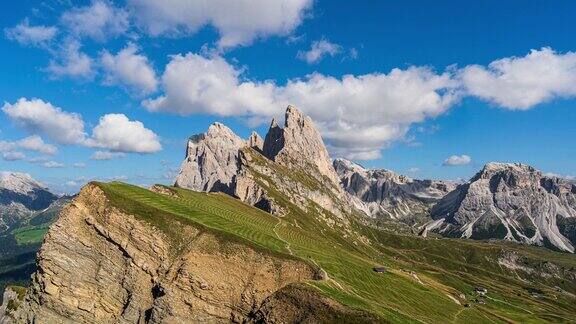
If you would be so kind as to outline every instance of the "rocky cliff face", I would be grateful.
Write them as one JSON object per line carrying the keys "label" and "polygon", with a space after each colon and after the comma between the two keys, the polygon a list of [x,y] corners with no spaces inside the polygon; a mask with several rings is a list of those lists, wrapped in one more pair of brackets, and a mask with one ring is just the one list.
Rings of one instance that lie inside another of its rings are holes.
{"label": "rocky cliff face", "polygon": [[40,183],[27,174],[12,172],[0,172],[0,235],[28,218],[35,212],[45,209],[59,198],[52,193]]}
{"label": "rocky cliff face", "polygon": [[246,142],[236,135],[227,127],[219,123],[215,123],[211,125],[206,133],[192,136],[189,140],[187,145],[186,156],[176,180],[176,186],[187,188],[199,191],[220,191],[229,193],[233,193],[233,186],[234,178],[238,171],[238,158],[239,150],[246,146]]}
{"label": "rocky cliff face", "polygon": [[431,210],[431,216],[435,220],[427,225],[427,230],[433,230],[445,235],[479,239],[494,238],[552,247],[564,251],[573,252],[576,245],[575,231],[576,227],[576,186],[566,180],[542,175],[540,171],[524,164],[489,163],[467,183],[460,186],[437,203]]}
{"label": "rocky cliff face", "polygon": [[384,169],[374,170],[368,170],[359,165],[344,159],[335,159],[333,164],[343,187],[353,198],[354,206],[373,217],[383,217],[401,221],[418,216],[427,216],[428,210],[439,200],[456,187],[455,183],[447,181],[423,180],[416,180]]}
{"label": "rocky cliff face", "polygon": [[304,115],[293,106],[288,106],[285,115],[285,121],[284,128],[279,127],[275,119],[272,122],[270,128],[265,140],[263,148],[264,155],[271,160],[283,165],[291,167],[299,167],[305,170],[310,168],[311,165],[318,171],[320,176],[324,176],[330,181],[336,184],[339,183],[338,177],[333,168],[327,150],[319,133],[310,117]]}
{"label": "rocky cliff face", "polygon": [[175,184],[176,186],[199,191],[213,191],[224,192],[269,212],[280,215],[287,212],[287,208],[274,199],[274,192],[279,192],[293,204],[305,210],[309,208],[310,201],[331,213],[343,219],[346,211],[350,211],[352,207],[348,203],[348,197],[339,185],[339,181],[321,137],[310,118],[301,114],[295,107],[290,106],[286,109],[284,129],[273,120],[264,141],[254,132],[246,142],[236,135],[228,128],[220,124],[211,125],[206,134],[195,135],[190,138],[186,156]]}
{"label": "rocky cliff face", "polygon": [[112,206],[104,193],[98,186],[90,184],[85,187],[71,205],[65,208],[58,220],[51,228],[38,255],[38,270],[24,300],[14,315],[16,322],[51,323],[91,322],[98,323],[174,323],[247,321],[267,297],[291,283],[318,278],[317,270],[303,262],[257,251],[246,245],[226,240],[188,224],[172,223],[188,241],[176,243],[164,233],[139,218],[124,213]]}

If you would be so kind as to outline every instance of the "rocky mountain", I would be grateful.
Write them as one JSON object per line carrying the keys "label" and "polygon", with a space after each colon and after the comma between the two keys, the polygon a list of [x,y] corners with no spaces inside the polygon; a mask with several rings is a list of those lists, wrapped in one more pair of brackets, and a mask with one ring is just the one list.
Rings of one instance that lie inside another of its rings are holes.
{"label": "rocky mountain", "polygon": [[12,172],[0,172],[0,234],[4,233],[28,218],[35,212],[48,208],[59,197],[52,193],[40,183],[27,174]]}
{"label": "rocky mountain", "polygon": [[455,182],[431,180],[418,180],[383,169],[369,170],[359,165],[344,159],[335,159],[333,165],[340,179],[341,185],[351,196],[355,207],[363,211],[368,215],[377,218],[385,218],[402,221],[412,220],[416,217],[427,217],[429,209],[439,200],[456,187]]}
{"label": "rocky mountain", "polygon": [[286,212],[286,207],[273,197],[276,192],[284,193],[283,199],[287,198],[294,204],[305,208],[317,206],[343,220],[343,215],[352,209],[346,194],[340,186],[338,176],[333,168],[327,151],[320,135],[311,119],[292,106],[286,108],[284,128],[280,127],[274,118],[264,141],[257,133],[253,133],[248,140],[243,140],[227,127],[219,123],[212,124],[206,133],[192,136],[188,142],[186,155],[174,186],[205,192],[223,192],[264,210],[281,215]]}
{"label": "rocky mountain", "polygon": [[263,147],[264,156],[277,163],[291,167],[298,167],[305,170],[311,167],[319,172],[319,176],[324,177],[330,181],[337,184],[339,180],[337,175],[332,167],[330,157],[321,137],[313,122],[309,116],[304,116],[298,109],[293,106],[288,106],[286,110],[284,128],[281,128],[274,119],[266,136]]}
{"label": "rocky mountain", "polygon": [[46,241],[38,255],[38,271],[33,278],[30,296],[20,308],[19,321],[56,323],[65,321],[84,322],[116,322],[139,323],[222,321],[235,318],[242,319],[270,293],[289,283],[316,278],[316,269],[300,261],[277,257],[222,238],[189,223],[166,219],[177,233],[168,232],[154,222],[149,222],[114,207],[100,187],[93,184],[84,187],[74,203],[65,208],[58,220],[49,232]]}
{"label": "rocky mountain", "polygon": [[566,180],[554,177],[546,176],[532,167],[522,164],[498,163],[489,163],[467,183],[461,185],[438,202],[431,210],[432,221],[426,225],[424,231],[432,230],[444,235],[476,239],[500,239],[550,247],[563,251],[574,252],[576,244],[576,185]]}
{"label": "rocky mountain", "polygon": [[238,162],[240,150],[248,144],[227,127],[220,123],[215,123],[209,127],[207,133],[195,135],[189,138],[186,153],[186,158],[182,164],[180,171],[176,179],[176,186],[205,192],[219,191],[231,194],[234,192],[235,182],[239,167]]}

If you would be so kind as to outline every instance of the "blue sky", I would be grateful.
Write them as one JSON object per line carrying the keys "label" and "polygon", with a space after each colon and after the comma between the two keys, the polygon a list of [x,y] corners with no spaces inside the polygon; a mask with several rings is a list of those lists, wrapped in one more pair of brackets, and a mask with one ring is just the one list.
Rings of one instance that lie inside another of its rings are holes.
{"label": "blue sky", "polygon": [[0,13],[0,170],[27,172],[61,192],[74,192],[89,179],[121,179],[138,184],[170,183],[183,157],[186,137],[204,131],[213,121],[221,121],[245,138],[253,128],[265,135],[270,118],[281,115],[287,103],[294,103],[317,122],[333,156],[345,156],[373,168],[387,168],[418,178],[469,178],[488,161],[523,162],[548,172],[566,176],[576,176],[576,108],[576,40],[573,36],[575,5],[574,1],[485,1],[464,4],[460,1],[367,1],[353,5],[343,1],[269,0],[215,1],[207,5],[195,0],[152,1],[148,0],[106,1],[32,0],[2,3]]}

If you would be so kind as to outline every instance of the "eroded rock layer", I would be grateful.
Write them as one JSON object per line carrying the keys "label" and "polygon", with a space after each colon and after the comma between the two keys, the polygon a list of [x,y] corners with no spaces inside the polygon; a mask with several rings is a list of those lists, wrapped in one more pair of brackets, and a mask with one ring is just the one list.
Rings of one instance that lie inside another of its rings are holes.
{"label": "eroded rock layer", "polygon": [[145,221],[122,212],[111,206],[102,190],[96,185],[85,186],[77,199],[63,211],[57,222],[52,226],[38,255],[38,268],[24,301],[16,313],[16,322],[51,323],[87,322],[92,323],[158,323],[162,322],[179,323],[242,321],[255,311],[267,297],[288,284],[317,278],[317,270],[303,262],[257,251],[246,245],[227,240],[189,225],[174,223],[186,241],[177,242]]}

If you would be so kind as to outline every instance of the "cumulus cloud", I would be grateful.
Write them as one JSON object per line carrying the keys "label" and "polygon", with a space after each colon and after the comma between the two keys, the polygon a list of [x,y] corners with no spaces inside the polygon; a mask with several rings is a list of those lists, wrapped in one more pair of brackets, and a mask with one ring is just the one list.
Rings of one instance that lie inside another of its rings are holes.
{"label": "cumulus cloud", "polygon": [[44,142],[42,138],[38,136],[30,136],[16,142],[16,145],[20,148],[41,153],[52,155],[56,154],[58,150],[55,146]]}
{"label": "cumulus cloud", "polygon": [[558,53],[546,47],[539,50],[533,50],[524,57],[513,57],[505,58],[494,61],[487,66],[471,65],[464,68],[460,73],[463,84],[469,94],[491,102],[505,108],[516,110],[524,110],[529,109],[538,104],[557,98],[576,97],[576,53],[570,52],[563,54]]}
{"label": "cumulus cloud", "polygon": [[33,26],[30,25],[28,19],[26,19],[20,23],[12,28],[5,29],[5,34],[8,39],[16,41],[22,45],[26,45],[37,46],[41,47],[45,46],[55,37],[58,32],[57,28],[53,26],[45,26],[41,25]]}
{"label": "cumulus cloud", "polygon": [[239,116],[249,118],[254,121],[264,121],[271,116],[278,115],[289,104],[295,104],[316,121],[333,155],[357,159],[374,159],[380,157],[380,150],[391,142],[404,136],[412,123],[420,122],[429,117],[439,116],[458,100],[457,83],[449,72],[438,74],[426,67],[410,67],[404,70],[394,69],[387,74],[375,73],[356,76],[346,75],[340,78],[315,73],[300,79],[288,80],[286,85],[281,86],[272,81],[255,82],[242,78],[242,70],[235,67],[219,56],[207,57],[195,54],[173,56],[162,77],[162,84],[165,91],[163,96],[143,101],[143,106],[152,111],[162,111],[185,115],[203,113],[225,116]]}
{"label": "cumulus cloud", "polygon": [[14,151],[10,151],[12,152],[6,152],[2,154],[2,156],[3,160],[8,161],[13,161],[22,160],[26,158],[26,155],[20,152]]}
{"label": "cumulus cloud", "polygon": [[92,58],[80,51],[81,45],[77,40],[70,39],[65,41],[63,45],[59,50],[55,52],[55,58],[51,59],[48,66],[45,70],[50,73],[52,77],[57,79],[64,77],[68,77],[80,79],[88,79],[94,76],[94,63]]}
{"label": "cumulus cloud", "polygon": [[214,27],[220,35],[217,46],[224,48],[250,44],[254,39],[277,35],[287,35],[300,25],[306,14],[307,10],[312,6],[313,0],[237,0],[233,1],[219,0],[206,1],[202,0],[167,0],[163,1],[149,0],[128,0],[128,6],[140,24],[152,35],[182,35],[192,34],[204,27],[209,25]]}
{"label": "cumulus cloud", "polygon": [[444,167],[445,166],[458,166],[467,165],[471,163],[472,161],[471,157],[467,155],[452,155],[443,162]]}
{"label": "cumulus cloud", "polygon": [[162,149],[157,135],[152,131],[144,127],[142,123],[138,121],[130,121],[124,114],[107,114],[100,118],[99,124],[93,129],[92,136],[87,142],[89,146],[107,149],[114,152],[119,152],[150,153],[154,153]]}
{"label": "cumulus cloud", "polygon": [[104,51],[101,57],[101,62],[106,74],[105,83],[110,84],[121,84],[126,86],[131,90],[135,91],[139,94],[143,95],[156,91],[158,84],[156,74],[147,57],[138,53],[137,45],[130,44],[115,55],[111,54],[107,51]]}
{"label": "cumulus cloud", "polygon": [[110,37],[117,36],[125,33],[129,26],[129,15],[127,11],[113,6],[111,2],[104,0],[95,0],[88,6],[78,8],[74,8],[68,11],[63,13],[60,19],[61,23],[69,29],[71,33],[78,37],[88,37],[100,41],[102,41]]}
{"label": "cumulus cloud", "polygon": [[2,109],[5,114],[12,120],[32,133],[39,133],[44,134],[49,138],[54,141],[61,144],[79,144],[83,142],[86,136],[84,129],[84,122],[79,114],[65,112],[62,109],[40,99],[32,99],[20,98],[15,104],[5,103]]}
{"label": "cumulus cloud", "polygon": [[[36,134],[43,134],[54,141],[61,144],[73,144],[90,147],[104,148],[115,152],[134,153],[154,153],[162,149],[157,135],[152,131],[148,129],[139,121],[132,121],[122,114],[108,114],[101,117],[99,123],[92,131],[92,137],[86,134],[82,117],[78,114],[66,112],[62,109],[40,99],[32,99],[20,98],[15,104],[5,103],[2,109],[8,117],[27,130]],[[18,144],[22,148],[35,150],[49,154],[50,149],[40,138],[32,137]]]}
{"label": "cumulus cloud", "polygon": [[36,152],[52,155],[56,154],[58,150],[55,146],[44,142],[41,137],[37,136],[31,136],[20,140],[14,141],[0,141],[0,152],[11,151],[15,149],[23,149]]}
{"label": "cumulus cloud", "polygon": [[72,167],[77,168],[85,168],[86,166],[86,164],[81,162],[76,162],[78,163],[73,163]]}
{"label": "cumulus cloud", "polygon": [[119,158],[123,158],[125,155],[124,153],[116,152],[101,151],[97,151],[92,154],[91,159],[94,160],[110,160]]}
{"label": "cumulus cloud", "polygon": [[340,45],[336,44],[324,39],[312,42],[311,47],[308,51],[299,51],[297,55],[298,58],[305,61],[310,64],[313,64],[318,62],[327,56],[334,56],[341,52],[342,49]]}

